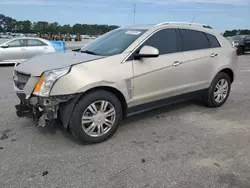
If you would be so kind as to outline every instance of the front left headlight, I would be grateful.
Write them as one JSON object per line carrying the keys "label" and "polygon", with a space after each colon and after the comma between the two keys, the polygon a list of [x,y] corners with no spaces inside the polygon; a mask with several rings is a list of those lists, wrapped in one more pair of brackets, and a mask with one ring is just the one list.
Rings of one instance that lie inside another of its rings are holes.
{"label": "front left headlight", "polygon": [[69,73],[70,69],[70,67],[64,67],[66,68],[56,69],[44,72],[37,83],[35,88],[33,92],[33,94],[38,96],[47,97],[49,96],[52,88],[55,82],[61,77]]}

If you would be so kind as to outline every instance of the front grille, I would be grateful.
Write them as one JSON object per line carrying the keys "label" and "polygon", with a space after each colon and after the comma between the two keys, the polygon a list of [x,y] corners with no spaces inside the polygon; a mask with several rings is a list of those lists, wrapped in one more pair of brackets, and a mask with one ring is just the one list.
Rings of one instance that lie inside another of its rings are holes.
{"label": "front grille", "polygon": [[14,74],[14,81],[15,85],[19,90],[23,90],[30,77],[30,75],[18,72],[19,71],[15,71]]}

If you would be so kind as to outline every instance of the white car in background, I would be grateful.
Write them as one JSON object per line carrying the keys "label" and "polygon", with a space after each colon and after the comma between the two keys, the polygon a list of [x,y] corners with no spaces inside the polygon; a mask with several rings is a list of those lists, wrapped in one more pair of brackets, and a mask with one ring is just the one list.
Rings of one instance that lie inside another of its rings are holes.
{"label": "white car in background", "polygon": [[18,38],[15,38],[8,41],[4,43],[0,44],[0,64],[13,64],[20,63],[37,55],[40,55],[58,51],[62,51],[65,50],[65,42],[61,41],[51,41],[39,38],[33,37],[22,37]]}

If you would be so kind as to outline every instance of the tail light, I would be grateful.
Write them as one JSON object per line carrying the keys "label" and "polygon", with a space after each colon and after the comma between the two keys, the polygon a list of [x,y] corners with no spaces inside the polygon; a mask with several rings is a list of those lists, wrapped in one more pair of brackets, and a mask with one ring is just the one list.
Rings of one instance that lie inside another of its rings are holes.
{"label": "tail light", "polygon": [[238,55],[238,48],[234,47],[237,57]]}

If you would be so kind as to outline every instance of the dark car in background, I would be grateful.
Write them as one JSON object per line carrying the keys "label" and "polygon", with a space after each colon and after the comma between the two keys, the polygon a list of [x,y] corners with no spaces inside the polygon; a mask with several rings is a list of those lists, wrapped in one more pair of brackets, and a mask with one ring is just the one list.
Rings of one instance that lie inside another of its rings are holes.
{"label": "dark car in background", "polygon": [[250,51],[250,35],[235,35],[237,36],[233,36],[229,38],[228,38],[232,43],[232,45],[238,49],[237,51],[238,55],[242,55],[246,52]]}

